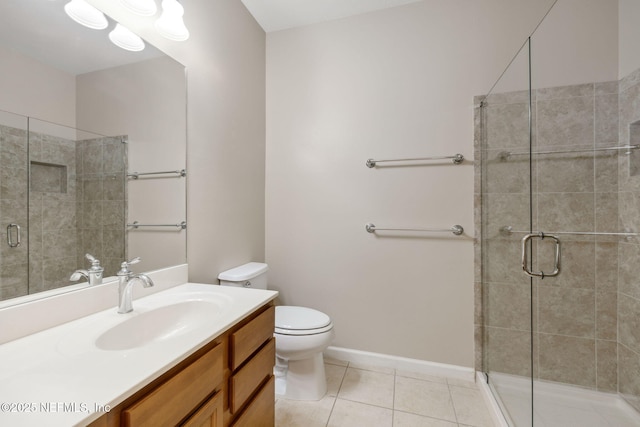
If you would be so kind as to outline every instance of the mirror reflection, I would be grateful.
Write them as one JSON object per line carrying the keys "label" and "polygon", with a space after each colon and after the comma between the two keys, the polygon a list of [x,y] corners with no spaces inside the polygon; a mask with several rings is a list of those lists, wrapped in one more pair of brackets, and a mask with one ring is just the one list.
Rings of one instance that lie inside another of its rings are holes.
{"label": "mirror reflection", "polygon": [[[63,14],[64,1],[7,0],[0,5],[0,88],[4,96],[0,100],[0,206],[0,299],[4,300],[56,289],[68,290],[88,285],[84,272],[91,266],[87,253],[99,260],[104,277],[113,276],[127,257],[141,256],[140,270],[146,271],[186,262],[186,232],[183,227],[169,226],[186,220],[186,177],[179,174],[158,174],[154,172],[186,169],[186,80],[184,67],[145,42],[144,52],[127,52],[112,44],[106,35],[117,24],[108,17],[109,26],[103,33],[80,26]],[[132,227],[134,221],[147,227]],[[133,176],[133,171],[150,175]]]}

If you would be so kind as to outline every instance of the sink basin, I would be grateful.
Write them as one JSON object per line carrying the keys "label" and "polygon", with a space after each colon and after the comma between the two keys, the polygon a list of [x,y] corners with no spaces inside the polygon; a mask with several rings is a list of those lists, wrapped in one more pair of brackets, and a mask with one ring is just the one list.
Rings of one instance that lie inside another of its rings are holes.
{"label": "sink basin", "polygon": [[219,304],[214,301],[200,300],[186,300],[145,310],[133,311],[126,320],[108,329],[98,336],[95,342],[96,347],[103,350],[113,351],[126,350],[144,346],[154,342],[168,340],[187,333],[198,328],[202,328],[203,323],[212,322],[223,313],[223,305]]}

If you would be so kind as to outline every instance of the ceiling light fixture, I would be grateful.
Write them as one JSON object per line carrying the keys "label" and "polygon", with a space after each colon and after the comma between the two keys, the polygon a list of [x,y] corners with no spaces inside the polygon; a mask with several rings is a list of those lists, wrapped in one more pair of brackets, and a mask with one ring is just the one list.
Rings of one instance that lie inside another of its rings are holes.
{"label": "ceiling light fixture", "polygon": [[155,0],[120,0],[120,3],[126,8],[133,13],[143,16],[152,16],[156,14],[157,10],[157,6]]}
{"label": "ceiling light fixture", "polygon": [[162,7],[163,11],[162,14],[155,23],[155,27],[160,34],[166,38],[175,41],[183,41],[189,39],[189,32],[183,21],[184,7],[176,0],[162,0]]}
{"label": "ceiling light fixture", "polygon": [[108,22],[105,16],[101,11],[89,4],[84,0],[72,0],[63,7],[68,16],[78,23],[89,28],[101,30],[107,28]]}
{"label": "ceiling light fixture", "polygon": [[144,41],[142,39],[127,28],[122,25],[118,23],[114,29],[109,33],[109,39],[117,46],[123,49],[136,52],[138,51],[142,51],[145,47]]}

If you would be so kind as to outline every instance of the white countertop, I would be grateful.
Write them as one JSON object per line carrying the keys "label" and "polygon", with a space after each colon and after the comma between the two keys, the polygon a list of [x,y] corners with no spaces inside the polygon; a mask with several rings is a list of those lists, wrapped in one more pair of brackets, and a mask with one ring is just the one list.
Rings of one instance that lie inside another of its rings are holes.
{"label": "white countertop", "polygon": [[[62,426],[85,425],[103,415],[106,408],[115,406],[241,320],[254,310],[272,300],[279,294],[275,291],[261,290],[188,283],[133,301],[133,313],[118,314],[115,307],[0,345],[0,426]],[[221,303],[211,313],[202,314],[197,328],[187,329],[131,349],[123,350],[102,350],[95,345],[96,338],[104,332],[128,319],[154,309],[169,301],[177,301],[186,296],[192,300],[209,297],[204,293],[214,296]]]}

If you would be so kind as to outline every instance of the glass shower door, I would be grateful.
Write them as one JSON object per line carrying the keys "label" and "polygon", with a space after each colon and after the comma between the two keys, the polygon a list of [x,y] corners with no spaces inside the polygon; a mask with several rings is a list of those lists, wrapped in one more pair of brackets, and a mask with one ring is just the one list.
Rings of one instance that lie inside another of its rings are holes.
{"label": "glass shower door", "polygon": [[28,125],[26,117],[0,111],[0,228],[2,236],[0,243],[0,300],[26,295],[29,291],[28,229]]}
{"label": "glass shower door", "polygon": [[[480,131],[481,185],[481,214],[482,293],[483,371],[488,375],[488,382],[506,418],[515,426],[533,426],[533,406],[532,383],[533,373],[532,352],[534,344],[532,332],[534,291],[533,280],[522,272],[522,235],[513,231],[531,231],[536,213],[534,209],[535,196],[532,190],[535,180],[532,171],[535,166],[530,155],[533,141],[531,125],[534,118],[531,106],[529,65],[530,50],[527,42],[487,96],[478,98],[480,104],[476,111],[476,129]],[[528,244],[527,261],[530,266],[536,245]]]}

